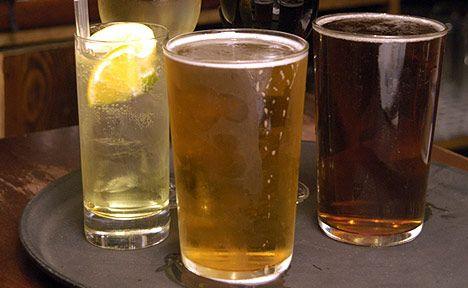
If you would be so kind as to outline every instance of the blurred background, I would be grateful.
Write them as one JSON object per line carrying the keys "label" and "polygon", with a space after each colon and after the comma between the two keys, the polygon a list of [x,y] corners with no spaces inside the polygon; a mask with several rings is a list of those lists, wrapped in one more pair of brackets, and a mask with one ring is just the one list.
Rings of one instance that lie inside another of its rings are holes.
{"label": "blurred background", "polygon": [[[74,21],[73,0],[0,0],[0,138],[68,126],[78,125],[76,97],[74,53],[73,43]],[[435,140],[437,144],[468,157],[468,14],[468,0],[320,0],[319,16],[330,13],[354,11],[383,12],[424,16],[436,19],[447,24],[451,29],[447,40],[443,76],[441,87]],[[217,28],[222,27],[219,16],[219,0],[203,0],[202,10],[197,29]],[[100,22],[97,0],[88,0],[92,22]],[[306,124],[313,120],[312,95],[309,95],[306,104]]]}

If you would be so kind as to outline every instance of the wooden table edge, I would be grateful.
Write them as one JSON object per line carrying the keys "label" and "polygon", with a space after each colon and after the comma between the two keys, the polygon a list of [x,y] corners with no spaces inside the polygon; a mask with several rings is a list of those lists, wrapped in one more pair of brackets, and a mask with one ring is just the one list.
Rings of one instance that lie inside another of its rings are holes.
{"label": "wooden table edge", "polygon": [[432,154],[432,161],[441,164],[447,165],[451,167],[457,168],[461,170],[468,171],[468,158],[444,148],[437,145],[433,145]]}

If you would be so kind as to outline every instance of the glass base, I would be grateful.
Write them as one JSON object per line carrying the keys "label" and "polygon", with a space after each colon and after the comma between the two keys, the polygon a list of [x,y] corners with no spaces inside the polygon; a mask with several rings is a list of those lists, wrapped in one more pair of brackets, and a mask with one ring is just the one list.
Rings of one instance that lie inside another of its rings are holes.
{"label": "glass base", "polygon": [[152,216],[136,219],[128,219],[122,220],[103,217],[88,211],[85,207],[84,212],[84,230],[87,241],[96,246],[104,248],[122,250],[134,250],[149,247],[157,244],[166,239],[169,233],[170,223],[169,211],[165,210]]}
{"label": "glass base", "polygon": [[265,269],[253,271],[242,271],[238,272],[214,269],[205,267],[197,264],[185,257],[182,252],[182,260],[186,268],[193,273],[197,275],[217,281],[233,284],[248,285],[253,285],[260,284],[272,281],[279,277],[289,267],[292,257],[292,255],[287,258],[275,266],[271,266],[265,267]]}
{"label": "glass base", "polygon": [[306,200],[309,196],[310,195],[310,191],[308,187],[303,183],[299,181],[298,184],[298,194],[296,202],[296,204],[299,204]]}
{"label": "glass base", "polygon": [[318,222],[320,227],[325,234],[329,237],[333,239],[338,241],[361,246],[384,247],[393,246],[403,244],[411,241],[415,239],[420,233],[422,229],[423,224],[422,223],[414,229],[401,233],[390,235],[365,235],[347,232],[330,226],[318,218]]}

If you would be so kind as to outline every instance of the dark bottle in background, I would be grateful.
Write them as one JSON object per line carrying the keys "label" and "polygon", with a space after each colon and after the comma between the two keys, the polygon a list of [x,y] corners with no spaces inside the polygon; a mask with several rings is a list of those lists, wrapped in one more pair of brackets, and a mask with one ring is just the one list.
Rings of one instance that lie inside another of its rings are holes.
{"label": "dark bottle in background", "polygon": [[220,0],[221,5],[220,10],[221,18],[225,27],[240,28],[256,28],[277,30],[294,34],[307,39],[311,32],[312,22],[317,17],[318,0]]}

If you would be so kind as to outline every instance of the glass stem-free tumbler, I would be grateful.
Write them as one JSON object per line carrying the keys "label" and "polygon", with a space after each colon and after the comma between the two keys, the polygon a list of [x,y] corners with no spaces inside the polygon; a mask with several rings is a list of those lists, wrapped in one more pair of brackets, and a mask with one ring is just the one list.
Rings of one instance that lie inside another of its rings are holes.
{"label": "glass stem-free tumbler", "polygon": [[317,176],[318,204],[318,222],[323,231],[331,238],[352,244],[370,246],[391,246],[411,241],[420,233],[423,224],[426,188],[430,164],[430,157],[437,107],[444,43],[447,28],[444,24],[424,18],[383,14],[358,13],[330,15],[319,18],[314,24],[314,48],[316,84],[316,121],[318,148]]}
{"label": "glass stem-free tumbler", "polygon": [[179,235],[183,263],[193,273],[216,280],[234,283],[254,284],[271,280],[287,269],[291,260],[293,249],[303,106],[304,102],[308,47],[307,42],[298,36],[274,31],[247,29],[198,32],[177,37],[169,41],[165,49],[167,78],[178,207]]}

